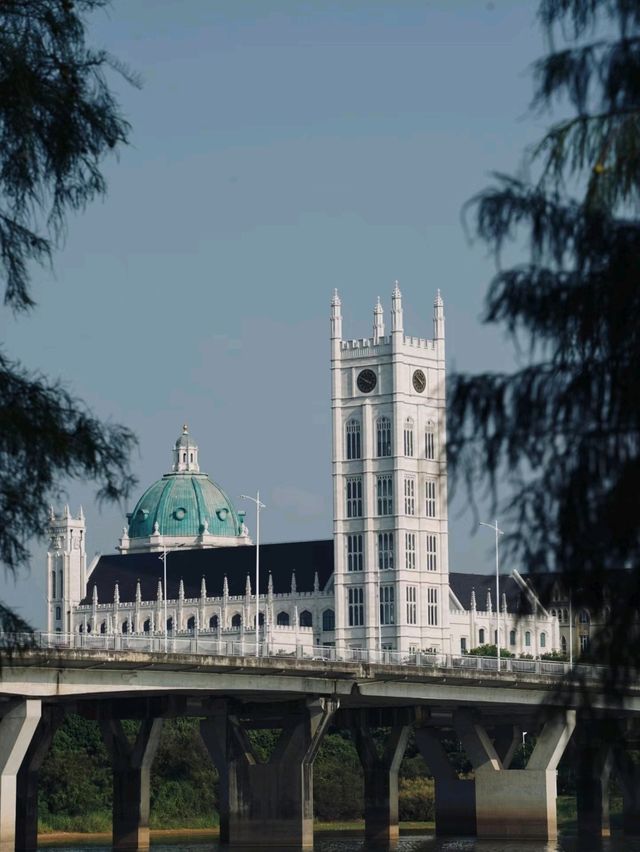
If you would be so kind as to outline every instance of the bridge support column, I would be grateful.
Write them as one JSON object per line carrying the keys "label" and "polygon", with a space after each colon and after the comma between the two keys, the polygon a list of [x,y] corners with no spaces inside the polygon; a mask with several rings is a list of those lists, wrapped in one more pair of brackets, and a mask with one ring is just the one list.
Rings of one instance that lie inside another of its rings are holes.
{"label": "bridge support column", "polygon": [[42,715],[18,773],[17,782],[16,832],[15,847],[18,852],[33,852],[37,849],[38,809],[38,781],[40,768],[49,750],[55,733],[64,718],[64,708],[57,706],[44,706],[42,710]]}
{"label": "bridge support column", "polygon": [[481,837],[535,839],[551,840],[557,838],[556,795],[556,768],[575,727],[575,711],[567,711],[559,714],[545,723],[538,737],[535,749],[529,759],[526,769],[520,770],[506,769],[485,729],[467,713],[458,714],[455,721],[457,731],[475,771],[476,815],[477,835]]}
{"label": "bridge support column", "polygon": [[313,844],[313,761],[335,710],[334,703],[322,700],[307,700],[282,720],[282,733],[272,754],[266,763],[260,763],[247,734],[250,723],[244,724],[235,713],[223,712],[202,721],[200,729],[203,740],[219,772],[220,780],[221,842],[232,846],[261,847],[265,846],[311,848]]}
{"label": "bridge support column", "polygon": [[610,738],[601,724],[578,724],[576,796],[577,810],[577,834],[588,837],[610,837],[609,796],[609,784],[613,761],[613,756]]}
{"label": "bridge support column", "polygon": [[9,705],[10,709],[0,718],[0,852],[14,852],[16,837],[16,809],[17,775],[40,719],[41,713],[41,700],[26,699]]}
{"label": "bridge support column", "polygon": [[112,719],[100,721],[104,740],[112,759],[113,775],[113,848],[117,850],[141,850],[149,848],[150,770],[158,747],[163,719],[144,719],[134,743],[130,742],[123,730],[120,720]]}
{"label": "bridge support column", "polygon": [[417,727],[415,731],[416,744],[434,779],[435,785],[435,824],[436,834],[441,836],[476,835],[475,791],[475,781],[471,779],[459,779],[443,746],[440,732],[431,727]]}
{"label": "bridge support column", "polygon": [[394,725],[382,753],[379,753],[366,720],[366,710],[350,714],[350,725],[364,774],[365,838],[368,843],[388,847],[396,844],[399,838],[398,785],[398,772],[406,747],[410,732],[409,725]]}
{"label": "bridge support column", "polygon": [[621,731],[617,742],[613,749],[614,763],[614,770],[622,792],[623,806],[623,832],[628,835],[640,835],[640,764],[636,764],[629,753],[624,740],[626,731]]}

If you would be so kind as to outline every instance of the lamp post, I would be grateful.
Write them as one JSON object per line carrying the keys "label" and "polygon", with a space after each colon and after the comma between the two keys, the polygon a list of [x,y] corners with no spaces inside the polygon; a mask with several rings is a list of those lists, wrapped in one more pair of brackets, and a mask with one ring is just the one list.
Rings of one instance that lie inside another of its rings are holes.
{"label": "lamp post", "polygon": [[[168,628],[167,605],[168,592],[167,587],[167,559],[168,551],[165,543],[163,541],[163,554],[160,558],[163,562],[163,589],[164,611],[164,638],[165,636],[164,649],[166,654],[168,651]],[[184,547],[184,543],[175,546],[173,549]]]}
{"label": "lamp post", "polygon": [[241,495],[242,499],[248,500],[254,503],[256,507],[256,573],[255,577],[256,591],[256,608],[255,637],[256,645],[255,654],[259,657],[259,577],[260,523],[260,510],[267,507],[260,501],[258,489],[255,497],[247,495]]}
{"label": "lamp post", "polygon": [[503,531],[499,529],[497,518],[493,524],[482,522],[479,524],[495,531],[495,552],[496,574],[496,617],[497,629],[496,633],[497,661],[497,668],[500,673],[500,608],[499,585],[499,535],[504,535]]}

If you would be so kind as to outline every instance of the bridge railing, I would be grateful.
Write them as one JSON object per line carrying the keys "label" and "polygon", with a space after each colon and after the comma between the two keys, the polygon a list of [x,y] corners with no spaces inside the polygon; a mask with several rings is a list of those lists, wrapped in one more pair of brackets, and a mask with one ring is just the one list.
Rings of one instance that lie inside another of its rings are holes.
{"label": "bridge railing", "polygon": [[[270,648],[268,641],[256,643],[234,638],[225,638],[221,635],[195,633],[189,635],[171,634],[166,636],[155,634],[84,634],[36,633],[32,638],[38,647],[53,649],[82,649],[112,651],[134,651],[143,653],[196,654],[211,656],[257,657],[279,661],[305,659],[314,661],[362,663],[385,666],[402,666],[442,670],[476,670],[490,672],[498,672],[498,661],[496,657],[419,652],[411,653],[383,650],[347,649],[339,653],[335,647],[298,645],[287,650]],[[565,662],[552,660],[504,658],[500,658],[500,673],[510,674],[515,673],[560,677],[569,673],[571,667]],[[593,678],[597,675],[597,666],[578,665],[575,672],[582,677]]]}

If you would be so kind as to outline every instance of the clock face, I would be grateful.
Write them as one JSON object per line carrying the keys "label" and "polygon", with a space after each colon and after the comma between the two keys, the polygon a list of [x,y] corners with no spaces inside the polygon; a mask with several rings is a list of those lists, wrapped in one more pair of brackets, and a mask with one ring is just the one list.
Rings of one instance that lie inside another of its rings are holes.
{"label": "clock face", "polygon": [[376,387],[377,381],[377,377],[374,371],[370,369],[364,369],[359,374],[357,378],[357,386],[362,393],[370,393]]}
{"label": "clock face", "polygon": [[414,389],[419,393],[425,392],[426,384],[426,378],[424,372],[421,370],[416,370],[413,374],[412,381]]}

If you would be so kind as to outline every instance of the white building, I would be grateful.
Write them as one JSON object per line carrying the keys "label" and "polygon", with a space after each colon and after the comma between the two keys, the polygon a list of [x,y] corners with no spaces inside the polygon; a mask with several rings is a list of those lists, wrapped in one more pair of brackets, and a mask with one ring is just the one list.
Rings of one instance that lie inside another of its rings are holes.
{"label": "white building", "polygon": [[[259,640],[275,653],[317,652],[321,649],[377,651],[463,653],[479,645],[496,643],[498,616],[492,577],[448,572],[448,540],[444,305],[439,293],[434,302],[432,339],[405,335],[401,294],[396,281],[392,296],[390,334],[386,334],[380,300],[374,308],[372,336],[356,340],[342,340],[341,302],[336,291],[331,304],[331,340],[334,526],[333,540],[262,545],[260,549]],[[250,653],[255,636],[256,592],[254,581],[255,550],[243,518],[224,491],[200,469],[198,448],[185,425],[173,448],[171,470],[146,490],[129,516],[115,554],[101,556],[86,565],[84,516],[72,517],[67,506],[61,515],[51,513],[48,561],[48,632],[94,634],[201,637],[232,644],[233,653]],[[536,656],[559,647],[558,620],[543,609],[529,585],[518,575],[501,579],[500,646],[515,653]],[[163,555],[167,561],[167,590],[163,587]]]}

